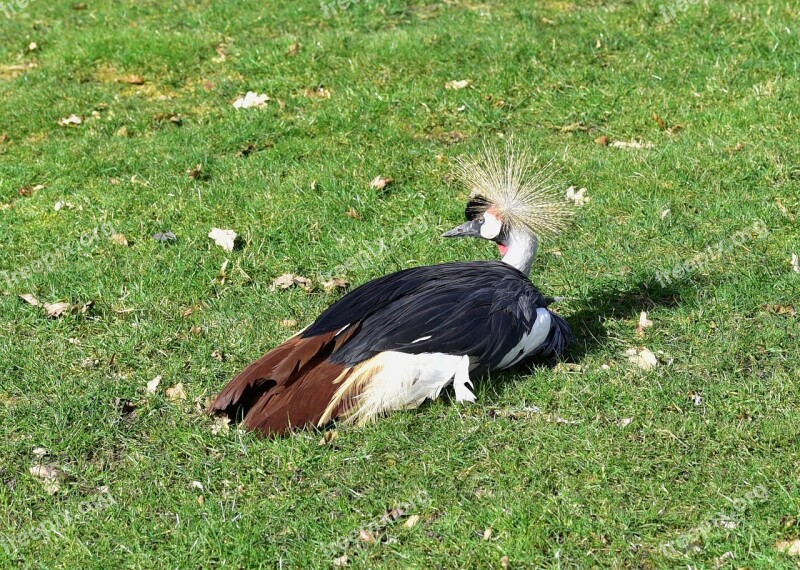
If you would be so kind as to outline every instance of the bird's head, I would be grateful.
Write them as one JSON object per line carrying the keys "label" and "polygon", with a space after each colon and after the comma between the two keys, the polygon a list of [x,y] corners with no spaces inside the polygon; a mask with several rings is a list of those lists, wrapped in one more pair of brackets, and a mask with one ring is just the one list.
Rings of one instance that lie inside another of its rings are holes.
{"label": "bird's head", "polygon": [[537,249],[539,236],[555,236],[568,225],[572,215],[572,210],[561,191],[560,185],[552,180],[557,171],[551,163],[538,167],[526,152],[507,142],[504,153],[486,146],[478,159],[459,160],[458,178],[472,191],[465,212],[467,221],[454,229],[444,233],[442,237],[476,237],[495,242],[504,259],[525,272],[529,270]]}

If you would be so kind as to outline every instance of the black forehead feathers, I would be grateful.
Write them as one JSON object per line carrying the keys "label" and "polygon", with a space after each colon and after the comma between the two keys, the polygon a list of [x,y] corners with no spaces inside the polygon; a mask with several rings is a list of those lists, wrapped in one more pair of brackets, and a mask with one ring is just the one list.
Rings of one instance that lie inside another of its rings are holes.
{"label": "black forehead feathers", "polygon": [[467,220],[473,220],[482,215],[489,208],[490,204],[484,197],[479,195],[470,199],[466,207],[465,216]]}

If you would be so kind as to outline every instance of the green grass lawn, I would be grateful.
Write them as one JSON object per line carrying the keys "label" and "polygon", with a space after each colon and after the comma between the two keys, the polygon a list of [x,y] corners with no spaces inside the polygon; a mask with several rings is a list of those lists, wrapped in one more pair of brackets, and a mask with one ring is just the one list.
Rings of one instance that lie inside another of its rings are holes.
{"label": "green grass lawn", "polygon": [[[335,13],[314,1],[86,1],[87,6],[33,0],[24,8],[5,0],[0,10],[0,402],[0,568],[326,568],[337,560],[357,568],[796,568],[798,560],[778,551],[775,543],[800,537],[800,393],[798,389],[800,276],[790,261],[800,250],[800,80],[800,6],[772,0],[508,2],[363,0]],[[325,276],[344,277],[354,285],[408,266],[497,256],[492,244],[439,239],[441,232],[461,222],[467,191],[452,180],[455,160],[509,134],[560,166],[564,187],[588,188],[573,229],[541,247],[531,278],[546,294],[569,297],[557,306],[577,334],[564,363],[490,378],[477,385],[477,404],[461,406],[448,397],[363,428],[339,426],[336,438],[320,446],[321,434],[308,431],[274,442],[216,424],[201,413],[204,402],[245,365],[301,328],[344,292],[321,287]],[[18,297],[30,293],[43,303],[95,304],[86,311],[54,318]],[[229,254],[206,236],[213,227],[235,230],[247,243]],[[285,272],[311,277],[316,290],[270,290],[273,280]],[[271,97],[263,109],[234,109],[233,100],[251,90]],[[656,368],[641,370],[625,352],[647,348],[659,358]],[[53,482],[30,471],[41,464],[59,471]],[[381,192],[369,186],[377,175],[395,179]],[[172,244],[150,236],[169,230],[178,237]],[[451,80],[470,80],[465,89],[444,89]],[[637,333],[641,310],[653,324]],[[125,234],[128,247],[108,239],[111,233]],[[638,141],[646,148],[617,148],[619,142]],[[186,398],[165,393],[180,382]],[[58,125],[74,113],[81,125]],[[146,385],[162,376],[154,395]]]}

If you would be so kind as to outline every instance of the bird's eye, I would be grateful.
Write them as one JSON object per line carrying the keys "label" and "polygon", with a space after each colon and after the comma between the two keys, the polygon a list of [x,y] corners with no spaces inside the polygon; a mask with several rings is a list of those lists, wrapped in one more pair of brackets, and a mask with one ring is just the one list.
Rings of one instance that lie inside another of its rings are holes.
{"label": "bird's eye", "polygon": [[483,217],[479,218],[478,221],[479,225],[483,224],[485,220]]}

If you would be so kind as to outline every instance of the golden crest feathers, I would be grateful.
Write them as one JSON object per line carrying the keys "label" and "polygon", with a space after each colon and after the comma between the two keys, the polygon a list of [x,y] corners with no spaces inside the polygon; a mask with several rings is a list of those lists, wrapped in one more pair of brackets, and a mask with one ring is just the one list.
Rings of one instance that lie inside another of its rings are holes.
{"label": "golden crest feathers", "polygon": [[573,214],[573,209],[566,200],[559,183],[552,180],[558,172],[551,161],[539,167],[528,152],[507,140],[504,150],[484,144],[484,152],[477,157],[458,160],[457,177],[471,189],[470,198],[484,201],[488,207],[493,207],[502,221],[510,227],[524,229],[538,236],[554,236],[567,227]]}

